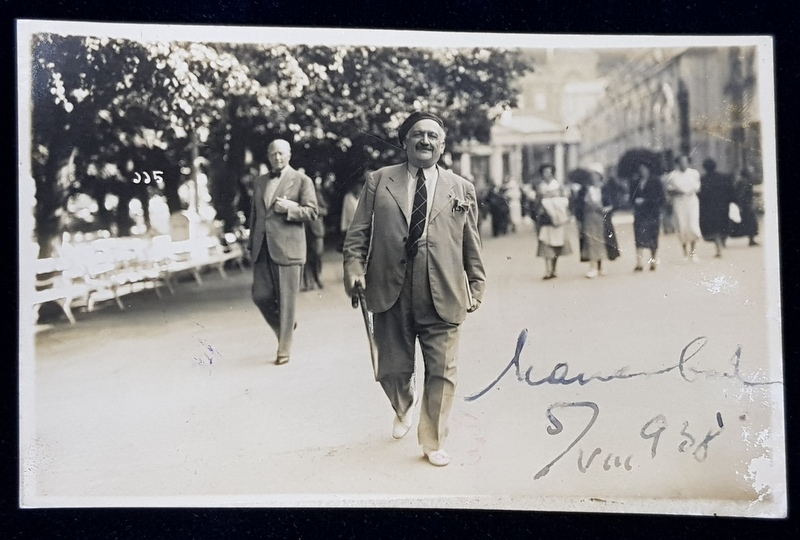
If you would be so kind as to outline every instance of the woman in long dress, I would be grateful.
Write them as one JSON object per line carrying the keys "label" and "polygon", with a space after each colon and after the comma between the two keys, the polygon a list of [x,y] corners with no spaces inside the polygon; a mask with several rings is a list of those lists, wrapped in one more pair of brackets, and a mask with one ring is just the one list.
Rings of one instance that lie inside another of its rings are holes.
{"label": "woman in long dress", "polygon": [[715,257],[720,258],[727,238],[731,232],[729,213],[729,205],[735,201],[735,196],[732,177],[717,172],[717,163],[711,158],[707,158],[702,162],[705,173],[701,178],[701,190],[699,194],[700,222],[700,227],[703,237],[706,241],[713,242],[715,246]]}
{"label": "woman in long dress", "polygon": [[575,207],[575,214],[580,224],[580,251],[581,261],[589,263],[590,268],[586,275],[587,279],[607,274],[601,263],[606,260],[614,260],[619,256],[619,252],[615,233],[611,219],[615,203],[611,199],[610,189],[604,189],[604,170],[601,164],[594,164],[589,167],[591,180],[589,184],[582,187],[577,196]]}
{"label": "woman in long dress", "polygon": [[537,256],[545,259],[545,274],[543,279],[548,280],[557,277],[556,271],[558,258],[572,253],[571,247],[567,233],[567,225],[571,218],[569,207],[570,190],[554,177],[555,167],[549,164],[545,164],[540,167],[542,178],[536,189],[537,197],[535,219],[538,231],[538,241]]}
{"label": "woman in long dress", "polygon": [[649,267],[652,272],[657,268],[658,262],[657,254],[660,228],[662,207],[665,203],[665,197],[662,182],[653,172],[648,164],[640,163],[638,170],[638,176],[636,184],[631,196],[633,204],[634,228],[634,238],[636,250],[636,265],[633,271],[643,271],[642,262],[645,248],[650,250]]}
{"label": "woman in long dress", "polygon": [[688,156],[680,155],[676,160],[678,167],[669,174],[666,187],[672,202],[672,206],[676,222],[677,234],[682,246],[684,256],[696,262],[698,260],[695,252],[696,242],[702,237],[699,221],[699,200],[697,195],[701,188],[700,175],[696,169],[690,168]]}

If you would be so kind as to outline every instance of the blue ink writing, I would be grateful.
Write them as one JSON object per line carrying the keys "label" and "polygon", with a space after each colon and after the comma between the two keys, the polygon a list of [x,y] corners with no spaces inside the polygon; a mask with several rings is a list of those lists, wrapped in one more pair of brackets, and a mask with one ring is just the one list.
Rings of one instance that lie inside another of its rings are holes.
{"label": "blue ink writing", "polygon": [[568,386],[576,383],[583,386],[592,382],[607,382],[637,378],[664,375],[677,370],[683,380],[687,382],[693,382],[701,375],[710,378],[736,379],[746,386],[760,386],[776,384],[783,384],[779,381],[753,381],[743,378],[740,367],[742,349],[740,345],[732,356],[733,372],[720,372],[713,370],[701,369],[689,364],[707,344],[707,337],[697,337],[684,347],[676,364],[656,371],[629,372],[627,367],[623,367],[608,375],[587,375],[582,372],[572,377],[569,376],[569,365],[565,362],[557,363],[546,377],[535,380],[532,376],[533,366],[528,367],[523,376],[520,364],[520,356],[527,339],[528,330],[524,329],[518,336],[514,356],[497,378],[482,390],[463,399],[469,402],[477,400],[493,388],[513,369],[517,380],[533,387],[544,385],[559,385]]}

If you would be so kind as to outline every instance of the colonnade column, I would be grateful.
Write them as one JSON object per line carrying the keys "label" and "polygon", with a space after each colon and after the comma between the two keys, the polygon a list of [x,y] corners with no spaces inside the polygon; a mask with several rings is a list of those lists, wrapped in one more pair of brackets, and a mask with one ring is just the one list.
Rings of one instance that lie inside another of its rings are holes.
{"label": "colonnade column", "polygon": [[565,152],[564,143],[559,142],[555,146],[554,164],[555,166],[555,177],[559,182],[563,182],[565,177],[565,167],[566,169]]}
{"label": "colonnade column", "polygon": [[496,146],[492,148],[492,153],[490,157],[489,171],[490,179],[496,186],[502,184],[503,178],[503,148],[500,146]]}
{"label": "colonnade column", "polygon": [[459,171],[461,176],[466,177],[472,177],[471,168],[471,155],[466,151],[461,154],[459,160]]}

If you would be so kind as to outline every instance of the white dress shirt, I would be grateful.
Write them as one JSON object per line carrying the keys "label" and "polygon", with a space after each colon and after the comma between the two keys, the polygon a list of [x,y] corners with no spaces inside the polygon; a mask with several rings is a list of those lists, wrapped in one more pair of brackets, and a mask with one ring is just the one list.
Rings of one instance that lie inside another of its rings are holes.
{"label": "white dress shirt", "polygon": [[275,193],[284,173],[285,173],[289,166],[285,166],[280,172],[279,176],[276,178],[268,178],[267,183],[265,190],[264,197],[265,204],[267,209],[272,205]]}

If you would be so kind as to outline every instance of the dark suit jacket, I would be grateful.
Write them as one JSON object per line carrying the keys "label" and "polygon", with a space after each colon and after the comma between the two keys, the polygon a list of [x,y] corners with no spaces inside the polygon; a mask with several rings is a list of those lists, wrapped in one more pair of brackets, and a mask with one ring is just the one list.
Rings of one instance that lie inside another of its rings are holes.
{"label": "dark suit jacket", "polygon": [[[343,250],[345,283],[350,276],[365,274],[367,287],[365,293],[368,309],[375,313],[387,311],[399,297],[405,279],[407,260],[405,248],[408,225],[409,198],[407,165],[404,163],[379,169],[371,174],[362,191],[354,218],[346,237]],[[443,320],[457,324],[464,320],[469,306],[466,275],[471,295],[480,302],[484,293],[485,279],[477,221],[478,208],[474,186],[467,180],[447,170],[440,168],[428,224],[428,266],[432,300],[436,311]]]}
{"label": "dark suit jacket", "polygon": [[[264,196],[269,175],[258,176],[254,181],[254,188],[250,219],[250,234],[248,245],[253,262],[257,259],[262,245],[262,241],[265,237],[272,261],[280,265],[303,265],[306,260],[306,240],[304,224],[315,220],[317,216],[317,203],[313,181],[307,176],[289,166],[283,175],[277,188],[271,205],[267,208],[264,200]],[[281,196],[299,203],[298,207],[290,208],[287,214],[281,214],[274,211],[274,203]]]}

